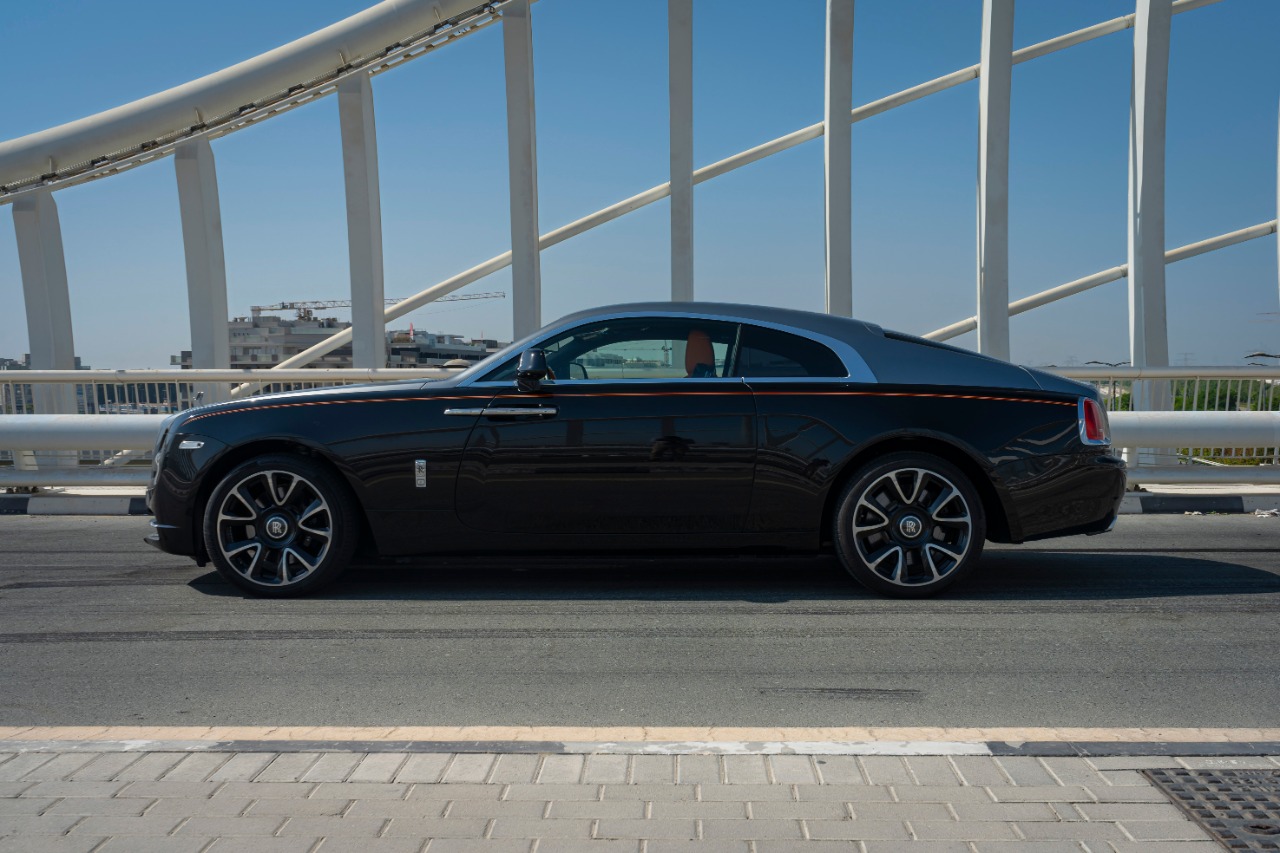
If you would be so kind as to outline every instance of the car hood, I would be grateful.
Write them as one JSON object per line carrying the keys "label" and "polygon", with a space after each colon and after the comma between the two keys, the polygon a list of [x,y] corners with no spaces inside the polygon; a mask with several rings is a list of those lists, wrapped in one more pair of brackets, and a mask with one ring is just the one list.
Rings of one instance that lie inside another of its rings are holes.
{"label": "car hood", "polygon": [[206,414],[249,410],[291,402],[312,403],[349,400],[360,397],[392,395],[420,390],[425,386],[452,386],[455,381],[451,378],[446,380],[427,380],[419,379],[327,387],[263,394],[236,400],[211,404],[186,410],[174,418],[172,425],[178,426],[184,421],[193,417]]}

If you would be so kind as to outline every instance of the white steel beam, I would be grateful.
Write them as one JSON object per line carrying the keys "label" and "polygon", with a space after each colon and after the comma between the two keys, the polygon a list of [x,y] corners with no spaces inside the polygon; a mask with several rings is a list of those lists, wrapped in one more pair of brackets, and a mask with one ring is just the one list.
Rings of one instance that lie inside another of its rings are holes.
{"label": "white steel beam", "polygon": [[344,168],[352,311],[353,367],[369,369],[386,367],[383,252],[379,179],[373,96],[368,75],[360,74],[345,78],[339,85],[339,110]]}
{"label": "white steel beam", "polygon": [[852,273],[851,168],[852,55],[853,51],[854,0],[827,0],[826,25],[824,137],[825,183],[826,313],[842,316],[853,316]]}
{"label": "white steel beam", "polygon": [[207,139],[197,138],[178,147],[174,157],[186,266],[189,317],[193,368],[226,368],[230,367],[228,324],[228,308],[225,261],[219,197],[214,155]]}
{"label": "white steel beam", "polygon": [[196,123],[215,118],[294,86],[332,73],[353,60],[375,53],[382,55],[387,46],[434,27],[481,4],[475,0],[384,0],[339,22],[255,57],[151,96],[70,123],[0,143],[0,184],[6,184],[84,162],[188,129]]}
{"label": "white steel beam", "polygon": [[977,254],[977,340],[979,352],[1006,360],[1010,358],[1009,302],[1009,206],[1008,202],[1010,113],[1014,11],[1014,0],[984,0],[983,11],[979,87],[979,132]]}
{"label": "white steel beam", "polygon": [[[1137,367],[1169,365],[1166,295],[1165,241],[1165,158],[1168,70],[1170,46],[1171,0],[1137,0],[1135,19],[1129,143],[1128,266],[1131,363]],[[1157,411],[1172,408],[1170,383],[1143,379],[1132,385],[1134,411]],[[1130,466],[1150,465],[1160,455],[1151,447],[1127,446],[1121,452]]]}
{"label": "white steel beam", "polygon": [[508,137],[512,268],[513,334],[516,340],[535,331],[541,326],[541,289],[539,243],[536,138],[533,63],[533,51],[530,0],[513,0],[502,8]]}
{"label": "white steel beam", "polygon": [[[1127,277],[1128,265],[1122,264],[1009,303],[1008,310],[1011,317],[1057,301],[1087,290]],[[1277,220],[1266,222],[1172,249],[1165,253],[1165,263],[1169,264],[1269,235],[1277,232]],[[977,329],[977,317],[972,317],[922,335],[927,339],[945,341]]]}
{"label": "white steel beam", "polygon": [[[13,214],[23,288],[32,369],[71,370],[75,368],[74,342],[66,266],[57,205],[50,192],[44,191],[22,197],[13,203]],[[35,399],[37,410],[43,413],[76,413],[74,388],[45,388],[36,390]]]}
{"label": "white steel beam", "polygon": [[1128,235],[1131,362],[1138,367],[1168,365],[1168,345],[1165,282],[1165,190],[1165,140],[1171,13],[1171,0],[1137,0],[1134,34],[1134,51],[1129,144],[1129,208]]}
{"label": "white steel beam", "polygon": [[692,0],[668,0],[669,78],[671,272],[671,297],[673,301],[691,301],[694,297],[693,188],[693,175]]}

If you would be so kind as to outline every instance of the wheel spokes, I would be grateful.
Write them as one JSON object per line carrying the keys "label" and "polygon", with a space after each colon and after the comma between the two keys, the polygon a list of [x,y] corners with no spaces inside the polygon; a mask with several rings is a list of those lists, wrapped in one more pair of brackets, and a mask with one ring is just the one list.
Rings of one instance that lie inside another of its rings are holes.
{"label": "wheel spokes", "polygon": [[902,547],[895,545],[885,550],[880,556],[870,563],[871,569],[881,575],[885,574],[879,570],[880,565],[891,556],[897,556],[892,575],[889,579],[898,582],[899,578],[904,570],[905,564],[904,553]]}
{"label": "wheel spokes", "polygon": [[[855,534],[884,528],[889,522],[889,517],[881,508],[867,501],[864,496],[857,505],[854,516],[854,530]],[[863,509],[869,511],[879,517],[879,521],[872,524],[859,524]]]}
{"label": "wheel spokes", "polygon": [[[281,507],[287,506],[294,490],[301,478],[286,472],[271,471],[267,475],[269,489],[276,506]],[[284,476],[290,478],[283,488],[277,483],[277,476]]]}
{"label": "wheel spokes", "polygon": [[930,517],[937,520],[939,515],[951,500],[959,494],[958,492],[950,483],[944,484],[938,495],[930,504],[927,508]]}
{"label": "wheel spokes", "polygon": [[[914,504],[924,480],[924,472],[918,469],[904,469],[903,471],[895,472],[888,477],[894,485],[903,504],[908,505]],[[902,479],[904,475],[910,477],[912,481],[912,488],[909,496],[903,489]]]}
{"label": "wheel spokes", "polygon": [[298,515],[298,528],[312,534],[328,538],[329,532],[329,527],[314,527],[306,523],[311,519],[322,514],[327,515],[328,506],[318,498]]}
{"label": "wheel spokes", "polygon": [[[305,567],[307,571],[314,570],[318,564],[318,560],[310,559],[299,550],[292,547],[284,549],[284,558],[287,558],[291,556]],[[282,564],[287,560],[282,559]]]}

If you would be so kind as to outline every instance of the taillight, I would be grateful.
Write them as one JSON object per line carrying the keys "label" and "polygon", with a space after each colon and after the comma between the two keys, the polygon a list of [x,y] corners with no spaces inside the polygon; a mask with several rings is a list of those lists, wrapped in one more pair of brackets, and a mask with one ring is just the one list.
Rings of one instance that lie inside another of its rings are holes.
{"label": "taillight", "polygon": [[1108,419],[1105,411],[1095,399],[1081,397],[1079,403],[1079,428],[1081,441],[1088,445],[1107,445],[1111,444]]}

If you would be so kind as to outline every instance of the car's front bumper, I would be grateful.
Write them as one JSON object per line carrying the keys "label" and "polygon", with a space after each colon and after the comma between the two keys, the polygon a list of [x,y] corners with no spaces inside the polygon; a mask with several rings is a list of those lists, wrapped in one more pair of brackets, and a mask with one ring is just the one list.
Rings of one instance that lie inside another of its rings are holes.
{"label": "car's front bumper", "polygon": [[[201,540],[200,498],[203,475],[225,450],[227,445],[206,436],[179,433],[169,437],[165,447],[157,456],[151,483],[147,490],[147,504],[153,516],[151,534],[143,541],[167,553],[192,557],[202,564],[204,558]],[[200,446],[190,449],[182,449],[183,441],[190,441]]]}

